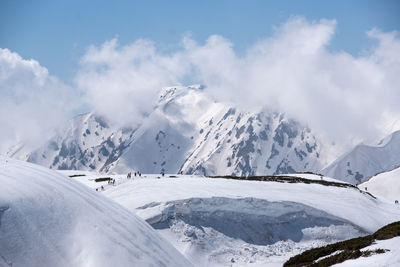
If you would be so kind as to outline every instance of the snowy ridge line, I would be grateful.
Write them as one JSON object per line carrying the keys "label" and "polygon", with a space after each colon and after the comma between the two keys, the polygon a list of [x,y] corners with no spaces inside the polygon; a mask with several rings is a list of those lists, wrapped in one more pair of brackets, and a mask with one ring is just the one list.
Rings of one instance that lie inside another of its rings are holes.
{"label": "snowy ridge line", "polygon": [[281,176],[251,176],[247,177],[235,176],[206,176],[204,177],[210,178],[214,178],[231,179],[249,181],[258,181],[273,182],[277,182],[286,183],[284,182],[293,183],[317,184],[328,186],[344,187],[357,189],[361,191],[359,188],[351,184],[345,183],[335,182],[323,180],[318,180],[302,178],[302,177],[279,175]]}
{"label": "snowy ridge line", "polygon": [[400,152],[400,131],[395,131],[388,137],[384,144],[374,145],[359,144],[349,151],[341,156],[322,170],[320,171],[325,175],[334,178],[349,182],[353,184],[360,184],[368,180],[374,176],[381,173],[396,169],[400,164],[399,158],[397,156]]}
{"label": "snowy ridge line", "polygon": [[207,178],[213,178],[230,179],[248,181],[256,181],[269,182],[292,183],[317,184],[328,186],[332,186],[346,188],[352,188],[357,190],[361,193],[366,194],[375,199],[377,198],[372,194],[368,192],[362,190],[356,186],[351,184],[322,180],[323,176],[321,176],[321,180],[308,179],[300,177],[280,175],[281,176],[251,176],[247,177],[233,176],[204,176]]}
{"label": "snowy ridge line", "polygon": [[[385,170],[381,171],[370,177],[365,181],[363,183],[367,182],[371,180],[374,177],[384,173],[388,173],[397,169],[400,168],[400,164],[396,165],[395,167],[388,170]],[[362,183],[358,184],[361,185]]]}

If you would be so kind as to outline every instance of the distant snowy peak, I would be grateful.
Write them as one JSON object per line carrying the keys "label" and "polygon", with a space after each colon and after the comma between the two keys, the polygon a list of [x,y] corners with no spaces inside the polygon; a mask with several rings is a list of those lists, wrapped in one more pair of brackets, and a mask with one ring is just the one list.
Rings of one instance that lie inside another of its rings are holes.
{"label": "distant snowy peak", "polygon": [[159,96],[159,101],[162,102],[162,101],[166,102],[166,101],[179,96],[179,95],[186,94],[188,91],[193,90],[201,90],[205,88],[205,86],[201,85],[191,85],[191,86],[184,87],[186,86],[178,86],[166,87],[161,90]]}
{"label": "distant snowy peak", "polygon": [[400,166],[400,131],[396,131],[383,140],[376,146],[370,146],[362,144],[358,145],[331,164],[322,171],[325,175],[346,181],[350,183],[357,184],[364,182],[376,174],[392,170]]}
{"label": "distant snowy peak", "polygon": [[46,145],[33,151],[15,150],[14,157],[20,158],[56,169],[83,169],[104,172],[126,172],[133,169],[149,173],[157,173],[164,172],[175,173],[179,172],[212,175],[237,175],[241,176],[270,174],[291,173],[301,171],[317,171],[325,164],[324,157],[321,157],[321,145],[308,128],[280,113],[254,108],[247,110],[228,104],[214,101],[202,90],[205,86],[195,85],[187,87],[180,86],[163,88],[160,92],[159,98],[152,111],[140,125],[133,129],[116,127],[95,113],[90,113],[76,117],[53,137]]}
{"label": "distant snowy peak", "polygon": [[319,144],[308,128],[303,127],[297,122],[285,118],[283,114],[262,112],[256,113],[244,112],[234,108],[226,108],[216,113],[207,121],[203,122],[199,131],[196,145],[182,167],[183,172],[212,175],[219,174],[229,174],[242,176],[289,173],[308,170],[317,171],[320,167]]}
{"label": "distant snowy peak", "polygon": [[53,169],[77,169],[100,170],[118,157],[125,146],[125,142],[129,137],[133,130],[129,129],[112,129],[103,117],[91,113],[77,116],[61,129],[57,131],[56,135],[43,146],[31,152],[26,153],[23,149],[8,155],[21,159],[25,159],[30,162],[37,163]]}
{"label": "distant snowy peak", "polygon": [[214,101],[201,91],[201,86],[187,88],[177,87],[172,87],[164,89],[160,97],[159,105],[133,136],[131,145],[111,170],[118,172],[133,166],[145,172],[178,172],[211,175],[237,175],[241,176],[266,174],[289,173],[308,170],[315,171],[319,170],[323,161],[320,157],[320,145],[309,129],[294,121],[286,118],[284,114],[270,112],[255,108],[251,111],[245,110]]}

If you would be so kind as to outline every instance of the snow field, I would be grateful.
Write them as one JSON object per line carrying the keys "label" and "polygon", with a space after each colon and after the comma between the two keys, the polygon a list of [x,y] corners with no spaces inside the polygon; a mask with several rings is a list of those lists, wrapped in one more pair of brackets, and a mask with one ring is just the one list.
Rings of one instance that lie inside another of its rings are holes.
{"label": "snow field", "polygon": [[[296,184],[272,182],[245,181],[217,178],[197,178],[197,179],[182,177],[183,178],[139,179],[111,188],[103,193],[108,197],[147,220],[153,214],[152,209],[160,210],[159,204],[152,208],[150,204],[159,203],[164,204],[169,201],[197,198],[223,197],[236,199],[249,197],[273,201],[288,201],[301,203],[326,212],[332,215],[346,220],[371,233],[383,226],[400,218],[400,209],[394,205],[375,199],[359,190],[351,188],[343,188],[313,184]],[[136,209],[149,204],[149,208],[141,210]]]}
{"label": "snow field", "polygon": [[192,265],[181,254],[144,221],[121,206],[113,202],[89,188],[61,174],[33,164],[0,157],[0,266],[7,266],[132,266],[188,266]]}
{"label": "snow field", "polygon": [[[400,202],[400,167],[391,171],[382,173],[377,175],[373,177],[369,180],[357,186],[364,191],[366,186],[368,191],[374,195],[386,200],[391,203],[394,203],[396,199]],[[400,203],[399,207],[400,209]]]}
{"label": "snow field", "polygon": [[[397,206],[374,198],[355,188],[344,188],[314,184],[302,184],[250,181],[177,175],[172,178],[166,176],[144,174],[141,178],[132,180],[122,179],[117,186],[108,187],[101,193],[137,214],[151,224],[183,254],[198,266],[280,266],[291,256],[311,248],[373,232],[387,224],[400,219],[400,210]],[[318,175],[304,174],[299,176],[308,179],[320,179]],[[324,177],[325,180],[336,181],[336,180]]]}
{"label": "snow field", "polygon": [[[196,266],[280,266],[290,257],[311,248],[371,233],[383,226],[400,218],[400,209],[393,204],[375,198],[356,188],[345,188],[315,184],[267,182],[250,181],[169,174],[159,175],[144,174],[127,180],[126,175],[112,176],[117,181],[115,186],[105,184],[105,190],[97,194],[103,194],[124,206],[148,222]],[[94,188],[100,186],[92,180],[105,175],[90,173],[84,176],[74,178]],[[304,173],[291,176],[314,180],[321,180],[319,175]],[[328,177],[323,177],[324,181],[341,182]],[[91,179],[90,183],[83,181]]]}

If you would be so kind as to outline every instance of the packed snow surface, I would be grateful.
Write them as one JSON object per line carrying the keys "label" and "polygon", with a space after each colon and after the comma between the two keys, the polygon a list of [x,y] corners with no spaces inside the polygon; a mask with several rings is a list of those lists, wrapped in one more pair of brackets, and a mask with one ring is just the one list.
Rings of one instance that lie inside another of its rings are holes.
{"label": "packed snow surface", "polygon": [[0,157],[0,266],[97,266],[188,266],[192,265],[181,254],[145,222],[126,209],[97,193],[93,190],[59,173],[28,163]]}
{"label": "packed snow surface", "polygon": [[[240,266],[245,265],[280,266],[290,257],[310,248],[371,233],[387,224],[400,219],[400,208],[394,204],[381,201],[354,187],[340,187],[315,184],[250,181],[180,175],[144,175],[128,179],[123,176],[117,177],[115,185],[104,185],[104,191],[99,192],[132,211],[151,224],[182,253],[197,266]],[[319,175],[302,174],[303,178],[314,180],[322,179]]]}
{"label": "packed snow surface", "polygon": [[400,201],[400,168],[379,174],[373,177],[369,180],[359,185],[359,189],[365,190],[365,188],[374,195],[375,195],[387,200],[393,204],[396,200]]}

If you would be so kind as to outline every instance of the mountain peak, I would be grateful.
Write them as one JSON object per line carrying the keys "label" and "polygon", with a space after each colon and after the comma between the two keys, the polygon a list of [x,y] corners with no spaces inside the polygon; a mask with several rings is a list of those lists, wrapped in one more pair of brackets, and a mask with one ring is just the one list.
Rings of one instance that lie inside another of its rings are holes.
{"label": "mountain peak", "polygon": [[168,101],[172,99],[188,92],[191,90],[202,90],[206,87],[205,86],[198,84],[193,84],[195,85],[183,86],[177,86],[165,87],[161,89],[159,96],[159,101]]}

